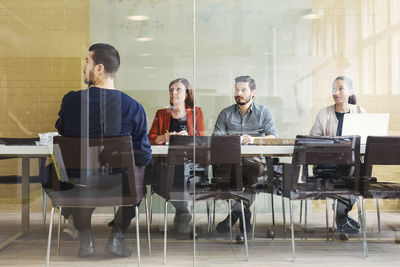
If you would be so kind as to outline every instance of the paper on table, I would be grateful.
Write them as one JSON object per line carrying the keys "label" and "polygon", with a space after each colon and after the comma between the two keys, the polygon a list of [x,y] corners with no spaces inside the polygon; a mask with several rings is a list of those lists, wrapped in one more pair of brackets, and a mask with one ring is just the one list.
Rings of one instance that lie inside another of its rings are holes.
{"label": "paper on table", "polygon": [[36,145],[52,145],[53,143],[53,137],[55,136],[59,136],[59,133],[57,132],[50,132],[46,133],[38,133],[40,140]]}
{"label": "paper on table", "polygon": [[295,139],[291,138],[271,138],[259,137],[255,137],[254,144],[259,145],[294,145],[295,141]]}

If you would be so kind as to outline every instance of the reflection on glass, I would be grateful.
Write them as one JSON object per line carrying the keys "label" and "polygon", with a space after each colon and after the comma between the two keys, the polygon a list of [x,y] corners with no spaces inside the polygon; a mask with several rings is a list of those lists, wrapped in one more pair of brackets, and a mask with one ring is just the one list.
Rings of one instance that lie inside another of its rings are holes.
{"label": "reflection on glass", "polygon": [[[198,1],[158,0],[12,1],[0,0],[0,13],[2,20],[0,27],[0,107],[0,137],[15,138],[29,138],[29,144],[33,144],[38,133],[56,132],[54,126],[63,98],[68,92],[86,88],[80,69],[84,67],[88,47],[94,43],[110,43],[120,51],[122,64],[115,81],[115,87],[141,104],[146,115],[147,126],[151,126],[158,110],[171,108],[168,82],[177,77],[183,77],[193,84],[194,112],[203,116],[190,123],[188,113],[162,129],[161,135],[185,132],[189,135],[212,135],[220,113],[225,108],[237,103],[235,99],[235,76],[251,76],[257,83],[257,93],[252,100],[258,105],[266,106],[273,117],[279,137],[293,137],[298,134],[307,134],[320,110],[333,104],[330,92],[333,78],[339,76],[351,77],[357,101],[369,112],[390,113],[389,135],[400,135],[400,122],[398,108],[400,89],[400,2],[396,0],[352,0],[342,1],[320,0],[254,0],[250,1],[204,0]],[[47,218],[41,214],[46,205],[42,199],[40,181],[44,181],[44,158],[26,160],[26,155],[44,147],[31,145],[17,156],[25,160],[12,158],[6,154],[12,143],[1,144],[0,175],[5,182],[0,185],[2,221],[0,225],[1,239],[6,240],[20,230],[36,234],[24,236],[28,242],[38,243],[34,239]],[[110,134],[121,122],[114,118],[120,104],[106,106],[111,115],[97,125],[101,133]],[[27,253],[18,259],[31,264],[42,264],[44,246],[32,246],[32,256]],[[206,206],[199,204],[195,209],[200,230],[207,225]],[[216,201],[216,222],[222,221],[227,216],[227,204],[223,201]],[[13,243],[1,251],[5,257],[24,244],[24,240]],[[164,200],[154,196],[153,211],[156,215],[162,213]],[[397,179],[398,169],[394,167],[384,176],[388,181]],[[253,132],[246,128],[247,136],[267,135],[260,126]],[[114,215],[107,209],[96,209],[99,215],[111,220]],[[268,199],[265,205],[256,207],[260,211],[269,212],[272,206]],[[396,205],[386,200],[381,208],[390,210]],[[226,238],[213,231],[211,238]],[[229,133],[242,135],[246,134],[240,129]],[[380,168],[374,168],[375,176],[381,176]],[[166,149],[160,157],[166,158],[167,146],[158,146]],[[72,245],[73,258],[78,245]],[[313,206],[320,209],[320,203],[314,201]],[[185,176],[194,170],[183,170]],[[204,127],[196,124],[204,121]],[[185,247],[187,254],[193,252]],[[49,156],[49,150],[42,155]],[[155,224],[161,224],[158,217]],[[22,201],[22,221],[20,209]],[[189,201],[187,209],[192,209]],[[31,176],[28,180],[27,169]]]}

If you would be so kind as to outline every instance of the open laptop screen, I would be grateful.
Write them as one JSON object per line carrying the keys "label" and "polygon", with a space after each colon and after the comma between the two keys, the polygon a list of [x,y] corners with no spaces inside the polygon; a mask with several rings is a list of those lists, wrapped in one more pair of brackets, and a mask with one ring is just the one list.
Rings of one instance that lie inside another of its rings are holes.
{"label": "open laptop screen", "polygon": [[361,143],[365,144],[368,136],[386,136],[388,133],[389,117],[389,113],[371,113],[351,114],[349,113],[344,115],[344,118],[342,130],[342,136],[351,135],[361,135]]}

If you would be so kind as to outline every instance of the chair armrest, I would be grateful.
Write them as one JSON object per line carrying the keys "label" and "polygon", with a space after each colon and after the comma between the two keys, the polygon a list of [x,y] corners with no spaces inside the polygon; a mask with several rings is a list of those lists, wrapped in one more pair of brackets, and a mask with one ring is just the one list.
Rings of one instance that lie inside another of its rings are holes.
{"label": "chair armrest", "polygon": [[282,193],[284,197],[290,197],[291,185],[291,173],[292,171],[291,164],[287,163],[282,163]]}
{"label": "chair armrest", "polygon": [[236,190],[243,190],[243,173],[242,164],[238,164],[236,165],[235,166],[236,170],[235,173],[236,175],[235,180],[235,184]]}
{"label": "chair armrest", "polygon": [[376,177],[364,176],[360,176],[360,192],[363,196],[367,195],[367,192],[369,191],[371,183],[377,183],[377,179]]}

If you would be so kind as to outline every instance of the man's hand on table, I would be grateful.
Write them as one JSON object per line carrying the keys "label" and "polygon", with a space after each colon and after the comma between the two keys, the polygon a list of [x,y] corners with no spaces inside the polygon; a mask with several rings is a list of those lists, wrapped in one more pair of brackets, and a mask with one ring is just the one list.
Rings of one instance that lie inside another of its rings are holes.
{"label": "man's hand on table", "polygon": [[242,144],[241,142],[242,145],[254,144],[254,140],[255,138],[249,135],[245,134],[241,136],[242,140]]}

